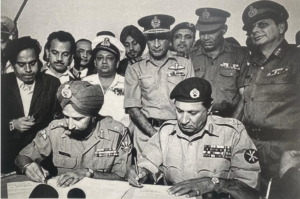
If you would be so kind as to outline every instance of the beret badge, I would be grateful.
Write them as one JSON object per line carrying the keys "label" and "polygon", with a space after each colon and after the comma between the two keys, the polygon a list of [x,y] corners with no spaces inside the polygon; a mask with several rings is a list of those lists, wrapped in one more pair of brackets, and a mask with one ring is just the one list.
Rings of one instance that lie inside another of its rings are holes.
{"label": "beret badge", "polygon": [[194,99],[199,97],[200,96],[200,92],[195,88],[191,90],[190,93],[191,98],[193,98]]}
{"label": "beret badge", "polygon": [[203,14],[202,12],[202,17],[206,19],[208,19],[210,17],[210,13],[206,10],[208,9],[204,9]]}
{"label": "beret badge", "polygon": [[72,91],[70,89],[70,85],[66,84],[68,85],[64,85],[66,86],[62,89],[61,93],[63,95],[61,96],[67,99],[71,98],[72,96]]}
{"label": "beret badge", "polygon": [[154,18],[151,22],[151,26],[154,28],[159,28],[160,27],[160,23],[161,23],[159,19],[158,20],[157,16],[154,16]]}
{"label": "beret badge", "polygon": [[254,7],[252,6],[249,7],[250,11],[249,9],[248,15],[250,18],[255,16],[256,14],[257,16],[257,9],[256,8],[252,8]]}

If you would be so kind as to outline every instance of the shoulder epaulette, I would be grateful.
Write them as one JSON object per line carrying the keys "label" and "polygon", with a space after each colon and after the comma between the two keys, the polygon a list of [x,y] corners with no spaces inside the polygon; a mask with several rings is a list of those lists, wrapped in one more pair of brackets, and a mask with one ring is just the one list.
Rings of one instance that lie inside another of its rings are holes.
{"label": "shoulder epaulette", "polygon": [[51,122],[50,126],[50,130],[52,130],[58,128],[63,128],[67,127],[67,123],[66,123],[65,119],[58,119],[60,120],[55,120],[52,122]]}
{"label": "shoulder epaulette", "polygon": [[112,118],[111,117],[107,117],[102,120],[103,121],[106,123],[108,130],[109,130],[119,133],[123,135],[124,131],[124,125],[120,122],[116,121]]}
{"label": "shoulder epaulette", "polygon": [[143,60],[143,58],[139,56],[139,57],[134,58],[129,60],[129,62],[131,65],[135,63],[139,62]]}
{"label": "shoulder epaulette", "polygon": [[238,133],[239,132],[240,132],[245,128],[243,124],[238,120],[234,118],[224,118],[216,116],[213,117],[213,118],[216,124],[221,125],[228,125],[236,129]]}

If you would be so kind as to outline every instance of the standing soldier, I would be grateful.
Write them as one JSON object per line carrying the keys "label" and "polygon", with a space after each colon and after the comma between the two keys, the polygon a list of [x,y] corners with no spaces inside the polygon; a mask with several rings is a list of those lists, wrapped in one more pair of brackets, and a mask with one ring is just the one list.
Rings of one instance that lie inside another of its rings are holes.
{"label": "standing soldier", "polygon": [[200,37],[200,46],[194,50],[191,51],[190,55],[192,59],[195,71],[195,76],[208,80],[212,86],[212,96],[214,99],[214,104],[212,108],[213,114],[225,117],[229,117],[233,115],[233,112],[240,99],[239,89],[241,85],[243,71],[247,63],[248,53],[238,47],[231,45],[224,41],[224,36],[227,31],[227,25],[225,24],[228,17],[230,17],[230,13],[219,9],[211,8],[201,8],[196,10],[196,13],[199,17],[195,28],[199,31]]}
{"label": "standing soldier", "polygon": [[280,158],[284,151],[289,150],[299,150],[300,146],[300,64],[300,51],[293,45],[288,44],[285,38],[285,33],[288,28],[287,20],[289,15],[286,9],[280,4],[270,1],[258,1],[249,5],[244,11],[242,17],[244,25],[242,29],[246,31],[257,51],[253,56],[247,73],[245,78],[244,103],[244,123],[250,136],[256,145],[259,153],[262,170],[262,177],[267,181],[278,172]]}
{"label": "standing soldier", "polygon": [[173,88],[181,81],[186,78],[194,76],[193,67],[191,61],[186,58],[177,56],[176,54],[168,50],[170,39],[170,25],[174,23],[175,19],[171,16],[165,15],[152,15],[141,18],[138,22],[140,26],[144,27],[144,34],[146,38],[149,51],[147,54],[143,55],[141,60],[133,65],[129,65],[126,71],[125,78],[125,99],[124,106],[128,111],[132,120],[135,125],[134,132],[134,144],[136,147],[139,156],[145,144],[157,131],[164,121],[176,118],[174,103],[169,99],[169,95]]}

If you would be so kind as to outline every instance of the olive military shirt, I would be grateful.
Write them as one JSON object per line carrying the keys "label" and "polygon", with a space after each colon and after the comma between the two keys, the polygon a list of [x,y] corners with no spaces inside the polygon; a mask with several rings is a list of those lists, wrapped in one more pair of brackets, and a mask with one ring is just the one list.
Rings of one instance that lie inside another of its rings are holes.
{"label": "olive military shirt", "polygon": [[155,174],[162,171],[167,182],[176,183],[194,178],[213,177],[228,179],[236,179],[241,181],[253,188],[258,188],[260,168],[258,160],[256,148],[252,141],[249,137],[242,123],[235,119],[227,118],[223,118],[216,116],[208,116],[206,125],[200,132],[190,137],[184,134],[180,129],[176,121],[172,120],[165,122],[157,134],[150,139],[143,150],[143,158],[138,161],[138,166],[146,169]]}
{"label": "olive military shirt", "polygon": [[165,63],[161,66],[156,65],[148,53],[142,56],[142,60],[132,65],[128,65],[125,75],[125,94],[124,107],[129,108],[136,107],[141,108],[141,112],[148,118],[152,118],[165,120],[170,119],[175,119],[176,117],[174,104],[173,103],[169,96],[174,87],[181,81],[190,77],[195,77],[191,60],[183,57],[177,56],[176,52],[168,51]]}
{"label": "olive military shirt", "polygon": [[190,54],[193,63],[195,75],[197,77],[203,78],[210,82],[212,89],[212,97],[214,100],[212,111],[218,115],[225,117],[230,117],[240,99],[239,90],[240,87],[243,86],[244,76],[245,75],[243,71],[247,68],[248,52],[238,47],[229,44],[225,42],[224,43],[220,52],[214,59],[211,57],[199,46],[197,50],[191,52]]}
{"label": "olive military shirt", "polygon": [[253,125],[260,128],[283,130],[300,130],[300,49],[298,49],[294,46],[290,45],[284,40],[274,51],[266,61],[258,55],[254,56],[246,76],[245,83],[245,89],[244,93],[245,97],[244,116],[244,121],[245,125]]}
{"label": "olive military shirt", "polygon": [[57,120],[53,121],[46,129],[38,132],[33,142],[25,147],[20,153],[20,155],[29,157],[32,160],[39,163],[53,152],[53,163],[58,169],[58,175],[75,169],[89,168],[101,172],[115,172],[119,177],[124,177],[126,172],[126,165],[131,165],[131,142],[124,126],[111,118],[108,117],[98,121],[95,129],[92,133],[90,137],[83,141],[76,140],[71,138],[67,135],[65,135],[71,132],[66,128],[67,126],[65,119]]}

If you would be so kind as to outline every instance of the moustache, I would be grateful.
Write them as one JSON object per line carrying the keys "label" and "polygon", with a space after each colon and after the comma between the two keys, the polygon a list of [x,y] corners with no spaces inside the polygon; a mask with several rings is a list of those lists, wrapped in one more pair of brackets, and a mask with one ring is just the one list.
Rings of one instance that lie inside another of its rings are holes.
{"label": "moustache", "polygon": [[54,62],[54,64],[65,64],[61,61],[56,61],[58,62]]}

